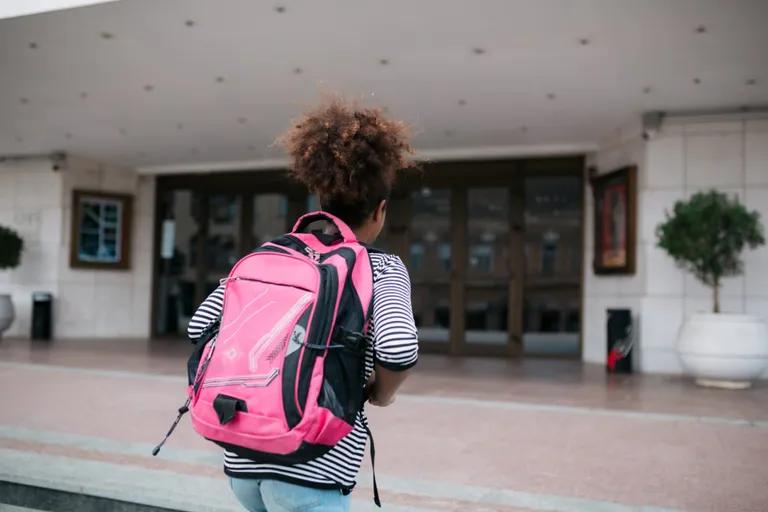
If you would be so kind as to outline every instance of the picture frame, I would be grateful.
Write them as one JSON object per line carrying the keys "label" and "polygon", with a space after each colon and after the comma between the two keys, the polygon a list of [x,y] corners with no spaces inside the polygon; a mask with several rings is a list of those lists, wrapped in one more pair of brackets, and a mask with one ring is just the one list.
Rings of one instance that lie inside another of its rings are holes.
{"label": "picture frame", "polygon": [[74,190],[72,198],[71,236],[70,241],[70,268],[117,270],[126,270],[130,268],[131,223],[132,219],[133,197],[128,194],[113,193],[98,191]]}
{"label": "picture frame", "polygon": [[596,275],[630,275],[635,273],[636,255],[636,188],[637,170],[636,166],[627,166],[605,174],[594,175],[590,178],[594,201],[593,213],[594,217],[594,247],[593,270]]}

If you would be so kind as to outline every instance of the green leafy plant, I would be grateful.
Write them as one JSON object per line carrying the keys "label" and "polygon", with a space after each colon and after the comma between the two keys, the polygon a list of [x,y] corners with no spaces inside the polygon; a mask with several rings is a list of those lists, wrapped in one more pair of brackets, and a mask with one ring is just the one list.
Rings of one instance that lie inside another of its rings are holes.
{"label": "green leafy plant", "polygon": [[730,198],[723,193],[712,190],[694,194],[688,201],[676,201],[671,214],[666,211],[666,220],[657,226],[656,231],[658,246],[664,249],[675,261],[678,265],[687,270],[713,290],[713,312],[720,313],[719,295],[722,278],[741,274],[744,270],[741,255],[745,247],[755,248],[765,243],[759,212],[747,210],[736,197]]}
{"label": "green leafy plant", "polygon": [[23,248],[23,240],[16,232],[9,228],[0,225],[0,269],[13,268],[19,265],[21,253]]}

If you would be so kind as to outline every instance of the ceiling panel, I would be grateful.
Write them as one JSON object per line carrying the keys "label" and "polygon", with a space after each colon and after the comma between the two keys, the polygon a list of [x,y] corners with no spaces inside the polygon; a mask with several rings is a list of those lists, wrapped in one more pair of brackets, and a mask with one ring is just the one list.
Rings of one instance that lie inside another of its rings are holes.
{"label": "ceiling panel", "polygon": [[247,0],[124,0],[92,6],[0,20],[0,156],[64,150],[135,166],[272,159],[281,155],[270,145],[291,118],[329,92],[339,92],[370,104],[381,104],[413,125],[417,147],[429,153],[476,154],[482,148],[590,147],[646,110],[680,110],[763,105],[768,103],[768,2],[757,0],[644,0],[482,0],[472,1],[438,0],[363,2],[350,0],[263,2]]}

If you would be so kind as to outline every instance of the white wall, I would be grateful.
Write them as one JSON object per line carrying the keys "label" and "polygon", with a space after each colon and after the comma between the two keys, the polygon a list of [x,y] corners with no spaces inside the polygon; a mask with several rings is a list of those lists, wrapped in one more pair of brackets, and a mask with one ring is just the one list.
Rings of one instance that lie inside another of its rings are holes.
{"label": "white wall", "polygon": [[[636,274],[631,276],[596,276],[592,269],[594,249],[593,232],[594,228],[593,207],[593,197],[590,184],[586,183],[586,194],[585,209],[586,219],[584,232],[585,236],[584,278],[583,327],[583,360],[603,364],[606,357],[606,308],[630,308],[636,317],[640,310],[646,287],[645,278],[645,260],[639,255],[644,252],[643,241],[638,238],[638,257],[636,257]],[[618,132],[609,140],[602,144],[598,152],[588,158],[587,166],[594,168],[601,174],[634,164],[638,169],[638,189],[641,189],[645,173],[645,147],[641,127],[638,123],[626,127]],[[642,231],[642,220],[638,219],[638,232]],[[642,205],[638,200],[638,211]]]}
{"label": "white wall", "polygon": [[[671,208],[675,200],[686,198],[698,191],[712,188],[737,196],[750,209],[758,210],[764,223],[768,222],[768,121],[734,117],[727,119],[672,118],[665,123],[660,133],[647,144],[647,178],[641,210],[647,226],[653,227],[664,218],[664,210]],[[678,329],[688,315],[698,311],[710,311],[712,306],[712,292],[690,275],[675,267],[670,258],[658,248],[649,244],[645,257],[653,272],[649,274],[647,293],[642,305],[642,368],[651,371],[680,372],[680,366],[673,352]],[[768,250],[765,246],[755,251],[745,251],[745,271],[743,276],[726,279],[721,292],[721,308],[725,312],[758,314],[768,321]],[[652,237],[652,230],[645,234]]]}
{"label": "white wall", "polygon": [[[605,362],[605,307],[630,306],[639,317],[640,337],[637,365],[644,372],[679,373],[681,368],[673,348],[678,330],[689,313],[711,310],[711,291],[691,276],[679,269],[665,253],[656,247],[655,228],[676,200],[686,198],[696,191],[713,188],[738,196],[748,208],[760,211],[764,224],[768,224],[768,119],[753,119],[745,115],[715,118],[668,118],[659,133],[645,143],[637,136],[624,137],[612,144],[607,144],[592,158],[600,171],[608,171],[627,163],[639,163],[637,275],[633,277],[598,277],[592,273],[590,261],[585,261],[585,342],[584,359],[593,362]],[[727,279],[723,286],[721,304],[723,311],[756,314],[768,321],[768,250],[765,246],[757,250],[744,252],[745,272],[743,276]],[[588,228],[585,243],[592,251],[592,232]],[[591,226],[591,208],[588,217]]]}
{"label": "white wall", "polygon": [[[54,335],[59,338],[88,337],[145,337],[149,336],[150,318],[154,199],[154,177],[138,175],[133,169],[122,168],[70,156],[60,171],[52,172],[50,162],[44,159],[15,164],[4,164],[0,169],[0,223],[17,229],[26,242],[21,267],[11,271],[0,271],[0,292],[11,291],[17,311],[17,319],[7,336],[28,336],[30,329],[31,292],[35,290],[54,292]],[[72,194],[74,189],[95,190],[128,193],[134,196],[131,244],[131,268],[127,270],[100,270],[72,269],[69,265]]]}
{"label": "white wall", "polygon": [[[63,175],[63,196],[62,207],[67,227],[62,236],[64,253],[59,262],[59,297],[57,314],[56,333],[60,337],[149,337],[150,319],[154,198],[154,178],[138,175],[133,169],[121,168],[81,159],[71,158]],[[131,270],[99,270],[73,269],[69,267],[70,227],[72,211],[72,192],[76,189],[127,193],[134,196],[131,242]]]}
{"label": "white wall", "polygon": [[16,320],[5,336],[29,336],[31,313],[31,294],[35,291],[48,291],[58,295],[58,268],[62,247],[61,235],[65,226],[61,208],[62,192],[62,176],[53,170],[50,160],[42,159],[0,163],[0,224],[15,229],[25,242],[20,266],[13,270],[0,270],[0,293],[10,293],[16,310]]}

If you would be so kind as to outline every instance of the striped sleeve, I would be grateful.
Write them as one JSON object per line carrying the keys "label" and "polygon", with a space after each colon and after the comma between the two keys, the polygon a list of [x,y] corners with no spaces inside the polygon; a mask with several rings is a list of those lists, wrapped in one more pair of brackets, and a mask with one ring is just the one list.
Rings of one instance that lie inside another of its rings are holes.
{"label": "striped sleeve", "polygon": [[412,310],[410,280],[406,267],[398,256],[388,256],[386,264],[381,267],[374,279],[373,298],[373,309],[371,323],[374,343],[376,363],[384,368],[395,371],[402,371],[415,365],[418,357],[418,338]]}
{"label": "striped sleeve", "polygon": [[223,308],[224,285],[220,285],[201,303],[188,323],[187,332],[188,337],[193,340],[199,337],[203,330],[211,324],[220,315]]}

